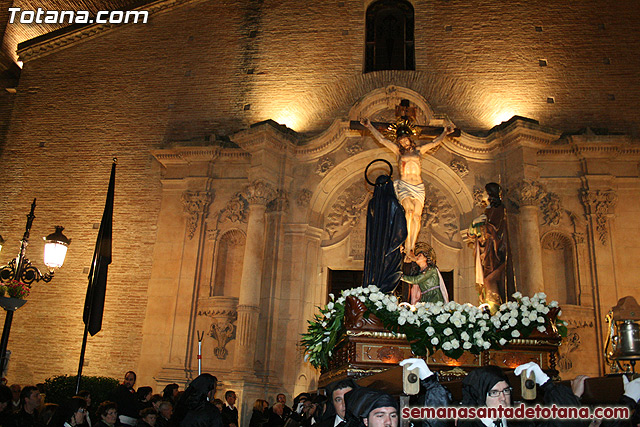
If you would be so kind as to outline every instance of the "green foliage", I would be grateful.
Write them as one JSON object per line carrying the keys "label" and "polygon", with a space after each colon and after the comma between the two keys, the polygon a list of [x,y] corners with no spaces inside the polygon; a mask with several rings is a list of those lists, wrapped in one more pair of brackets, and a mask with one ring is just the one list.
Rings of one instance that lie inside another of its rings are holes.
{"label": "green foliage", "polygon": [[[60,375],[45,380],[46,402],[61,404],[65,402],[76,394],[75,392],[77,376]],[[116,389],[119,383],[118,379],[98,376],[82,376],[80,386],[80,390],[86,390],[90,392],[92,401],[92,406],[96,407],[102,402],[109,399],[114,390]]]}

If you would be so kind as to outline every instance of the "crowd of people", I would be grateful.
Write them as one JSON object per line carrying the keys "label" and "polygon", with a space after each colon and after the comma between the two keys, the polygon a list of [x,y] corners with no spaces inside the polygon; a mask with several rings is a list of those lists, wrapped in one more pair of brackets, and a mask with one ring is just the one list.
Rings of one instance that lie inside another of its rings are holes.
{"label": "crowd of people", "polygon": [[[110,399],[95,405],[89,392],[82,391],[62,404],[45,403],[43,386],[0,385],[0,427],[73,427],[77,426],[100,427],[240,427],[236,393],[228,389],[224,394],[224,400],[216,399],[217,378],[209,374],[203,374],[194,379],[183,392],[177,384],[167,384],[161,393],[154,394],[152,387],[144,386],[135,389],[136,373],[128,370],[123,381],[111,394]],[[258,427],[398,427],[400,420],[399,399],[382,391],[359,386],[351,379],[342,379],[332,383],[316,394],[302,393],[295,397],[292,407],[287,406],[286,395],[279,393],[271,406],[267,400],[257,399],[253,404],[253,410],[249,420],[243,420],[242,426]],[[503,370],[495,366],[485,366],[471,371],[462,382],[462,401],[455,402],[446,386],[440,383],[437,376],[422,359],[408,359],[399,363],[418,372],[421,389],[419,406],[433,408],[457,406],[494,408],[514,406],[511,383]],[[629,409],[628,417],[612,419],[538,420],[477,417],[473,419],[425,418],[409,420],[413,426],[432,427],[504,427],[535,426],[615,427],[640,426],[640,378],[631,381],[624,379],[624,393],[618,402]],[[552,381],[537,364],[530,362],[515,368],[514,375],[533,373],[544,404],[566,407],[580,407],[585,377],[579,377],[568,387]]]}

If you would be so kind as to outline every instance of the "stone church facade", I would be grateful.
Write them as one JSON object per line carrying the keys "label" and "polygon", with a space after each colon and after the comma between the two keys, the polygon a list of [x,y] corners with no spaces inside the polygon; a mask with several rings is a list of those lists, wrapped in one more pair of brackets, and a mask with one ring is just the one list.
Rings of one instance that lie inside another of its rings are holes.
{"label": "stone church facade", "polygon": [[640,146],[638,142],[640,89],[632,78],[640,69],[637,56],[628,54],[640,45],[636,22],[622,14],[599,12],[596,2],[584,2],[559,15],[553,7],[543,11],[534,2],[513,11],[487,1],[471,10],[461,1],[412,2],[414,68],[366,71],[367,12],[376,2],[212,1],[163,0],[147,5],[152,17],[148,24],[91,27],[51,35],[22,44],[18,53],[24,63],[15,93],[3,94],[10,117],[0,147],[0,232],[7,241],[0,255],[8,261],[22,234],[30,200],[39,199],[28,257],[41,266],[39,237],[59,223],[73,239],[66,262],[50,284],[34,284],[28,304],[15,313],[9,348],[12,352],[8,375],[10,382],[34,383],[56,374],[75,374],[83,328],[81,317],[88,269],[104,202],[111,159],[117,157],[113,260],[110,268],[103,331],[89,339],[84,374],[121,377],[129,368],[138,371],[138,385],[184,384],[197,375],[198,338],[202,338],[202,369],[221,378],[223,389],[236,389],[247,414],[254,399],[315,389],[319,373],[304,361],[299,339],[317,306],[325,304],[333,272],[362,271],[366,204],[371,194],[363,170],[378,157],[396,163],[392,154],[352,124],[364,116],[378,122],[394,122],[396,105],[408,99],[421,125],[442,126],[450,122],[463,132],[423,158],[422,175],[427,191],[420,238],[436,250],[439,268],[450,275],[455,301],[476,303],[473,255],[465,230],[480,212],[479,195],[487,182],[499,182],[505,190],[517,287],[525,294],[543,291],[561,304],[570,335],[560,348],[558,366],[563,377],[607,372],[601,353],[606,335],[605,313],[623,296],[639,297],[640,245],[635,236],[640,224]]}

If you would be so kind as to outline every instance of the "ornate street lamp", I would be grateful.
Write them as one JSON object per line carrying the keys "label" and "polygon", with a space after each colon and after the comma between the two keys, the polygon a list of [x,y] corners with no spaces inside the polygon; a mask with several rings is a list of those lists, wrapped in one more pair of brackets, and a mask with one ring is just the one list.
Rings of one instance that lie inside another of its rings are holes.
{"label": "ornate street lamp", "polygon": [[[2,337],[0,341],[0,375],[3,375],[7,360],[6,353],[13,315],[14,311],[26,303],[25,297],[34,281],[50,282],[54,274],[54,269],[62,266],[70,240],[62,234],[63,227],[55,226],[55,232],[45,237],[44,262],[48,268],[47,272],[43,274],[33,265],[25,255],[32,223],[35,217],[34,213],[37,199],[33,200],[30,212],[27,216],[27,222],[25,231],[18,256],[10,261],[7,265],[0,267],[0,280],[4,289],[11,297],[0,297],[0,306],[5,309],[6,314]],[[0,251],[4,241],[0,235]]]}

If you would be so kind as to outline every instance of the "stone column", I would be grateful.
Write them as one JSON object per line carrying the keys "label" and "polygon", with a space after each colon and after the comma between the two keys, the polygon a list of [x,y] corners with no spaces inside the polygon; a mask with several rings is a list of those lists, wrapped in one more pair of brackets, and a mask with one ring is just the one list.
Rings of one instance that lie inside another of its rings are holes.
{"label": "stone column", "polygon": [[544,292],[544,285],[542,259],[542,250],[541,246],[538,213],[540,203],[546,192],[538,181],[529,181],[525,180],[518,184],[515,191],[515,197],[520,207],[520,242],[519,249],[520,253],[521,273],[520,281],[517,284],[518,289],[525,295],[532,295],[538,292]]}
{"label": "stone column", "polygon": [[237,347],[235,369],[240,372],[252,370],[256,346],[256,336],[258,324],[260,295],[263,269],[265,242],[265,215],[267,203],[273,198],[274,192],[271,186],[264,181],[256,180],[245,189],[245,196],[249,203],[249,213],[240,293],[238,308],[237,337]]}

